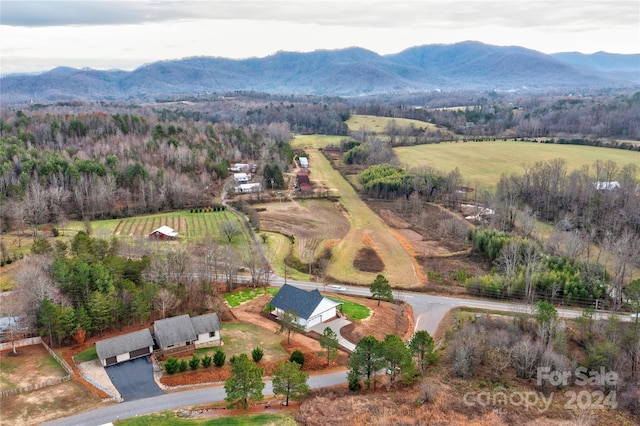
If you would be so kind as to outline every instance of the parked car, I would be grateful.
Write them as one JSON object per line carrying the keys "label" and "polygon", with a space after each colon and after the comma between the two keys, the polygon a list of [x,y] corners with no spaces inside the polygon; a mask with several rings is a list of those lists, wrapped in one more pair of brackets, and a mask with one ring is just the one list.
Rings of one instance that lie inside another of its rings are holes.
{"label": "parked car", "polygon": [[335,291],[346,291],[346,288],[343,286],[341,286],[333,284],[332,285],[328,285],[329,288]]}

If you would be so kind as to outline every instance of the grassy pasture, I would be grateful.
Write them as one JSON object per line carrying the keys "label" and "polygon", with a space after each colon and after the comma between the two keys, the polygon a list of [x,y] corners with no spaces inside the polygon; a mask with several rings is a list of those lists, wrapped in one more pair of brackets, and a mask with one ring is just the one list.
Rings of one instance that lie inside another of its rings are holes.
{"label": "grassy pasture", "polygon": [[350,225],[350,229],[346,236],[334,246],[332,261],[329,266],[327,272],[329,276],[337,280],[362,284],[371,284],[376,274],[358,271],[353,268],[353,262],[359,249],[365,246],[372,246],[380,255],[385,265],[384,275],[395,285],[400,285],[408,287],[415,287],[419,282],[414,261],[382,219],[363,202],[350,184],[334,169],[326,158],[318,150],[309,149],[307,152],[311,159],[313,179],[327,182],[331,187],[331,191],[339,194],[341,203],[345,209]]}
{"label": "grassy pasture", "polygon": [[[151,215],[130,217],[118,219],[91,221],[92,234],[100,238],[106,238],[117,237],[126,241],[126,238],[145,237],[160,226],[166,225],[178,232],[180,240],[194,242],[208,236],[217,239],[219,243],[228,243],[227,239],[219,234],[219,228],[220,224],[227,221],[239,219],[232,213],[225,210],[223,211],[193,213],[186,211],[180,211]],[[84,224],[80,222],[68,222],[63,231],[70,236],[75,235],[77,231],[84,230]]]}
{"label": "grassy pasture", "polygon": [[341,140],[347,138],[346,136],[341,136],[319,135],[315,134],[313,135],[296,135],[291,143],[292,148],[296,149],[317,148],[315,149],[323,148],[331,144],[339,145]]}
{"label": "grassy pasture", "polygon": [[614,161],[621,167],[626,164],[633,163],[640,164],[640,153],[616,149],[573,145],[563,145],[508,141],[497,141],[493,142],[467,142],[432,144],[393,148],[401,163],[409,167],[430,166],[447,173],[457,167],[468,186],[473,187],[476,182],[482,186],[493,187],[498,181],[502,173],[511,174],[522,174],[524,165],[531,165],[538,161],[546,161],[558,158],[565,159],[569,171],[578,169],[584,165],[592,166],[597,159]]}
{"label": "grassy pasture", "polygon": [[351,115],[346,123],[350,131],[356,131],[365,130],[376,133],[382,134],[386,133],[386,130],[390,123],[395,122],[396,126],[403,128],[413,126],[418,129],[427,129],[434,130],[437,128],[434,124],[412,119],[398,118],[383,117],[368,115]]}

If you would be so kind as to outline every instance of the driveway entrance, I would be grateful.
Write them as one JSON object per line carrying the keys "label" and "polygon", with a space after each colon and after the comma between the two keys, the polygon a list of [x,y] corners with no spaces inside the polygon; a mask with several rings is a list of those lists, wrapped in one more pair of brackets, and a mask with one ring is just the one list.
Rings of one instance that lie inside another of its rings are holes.
{"label": "driveway entrance", "polygon": [[153,375],[153,366],[148,356],[128,361],[104,368],[111,381],[125,401],[130,401],[164,394],[155,381]]}

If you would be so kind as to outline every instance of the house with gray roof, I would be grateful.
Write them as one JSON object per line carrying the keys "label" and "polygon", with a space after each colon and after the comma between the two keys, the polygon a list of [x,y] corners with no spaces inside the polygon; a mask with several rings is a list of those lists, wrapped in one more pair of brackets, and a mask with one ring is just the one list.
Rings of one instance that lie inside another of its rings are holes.
{"label": "house with gray roof", "polygon": [[160,350],[164,350],[192,345],[196,339],[196,335],[190,318],[188,314],[167,318],[161,320],[155,321],[153,326],[156,343]]}
{"label": "house with gray roof", "polygon": [[133,359],[149,355],[152,353],[154,344],[153,338],[149,329],[143,329],[134,332],[98,341],[95,344],[96,348],[96,352],[104,368],[105,367]]}
{"label": "house with gray roof", "polygon": [[220,322],[216,313],[211,313],[191,318],[186,314],[159,320],[154,322],[154,333],[157,346],[164,356],[170,353],[193,351],[196,348],[218,345],[221,343],[220,330]]}
{"label": "house with gray roof", "polygon": [[210,313],[191,318],[192,326],[197,337],[194,343],[196,348],[215,346],[221,344],[221,337],[220,332],[221,328],[219,319],[217,313]]}
{"label": "house with gray roof", "polygon": [[298,323],[307,331],[314,326],[327,321],[337,316],[336,308],[342,304],[322,296],[318,290],[307,291],[285,283],[269,304],[275,309],[271,312],[277,316],[281,315],[286,311],[294,311],[298,317]]}

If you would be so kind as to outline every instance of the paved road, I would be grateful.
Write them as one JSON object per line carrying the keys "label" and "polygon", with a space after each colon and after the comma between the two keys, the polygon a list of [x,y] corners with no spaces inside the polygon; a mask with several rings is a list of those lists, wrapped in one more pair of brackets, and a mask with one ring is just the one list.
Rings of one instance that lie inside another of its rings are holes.
{"label": "paved road", "polygon": [[[226,395],[222,386],[215,386],[191,391],[177,392],[130,402],[126,402],[94,410],[58,420],[46,424],[60,426],[85,425],[101,425],[109,422],[164,410],[175,409],[180,407],[222,401]],[[394,292],[394,296],[411,304],[416,318],[416,330],[426,330],[431,334],[435,333],[437,327],[444,316],[451,308],[462,306],[508,312],[530,312],[531,308],[524,304],[478,300],[430,295],[405,291]],[[347,382],[346,371],[342,372],[311,376],[308,384],[313,388],[327,387]],[[287,283],[303,288],[325,290],[324,284],[305,282],[288,279]],[[371,296],[367,287],[345,286],[344,294]],[[581,310],[567,309],[558,309],[559,317],[574,318],[581,315]],[[280,277],[276,277],[271,280],[271,285],[283,285],[284,279]],[[272,394],[271,382],[267,382],[263,394],[268,395]],[[600,314],[599,318],[609,314]]]}

